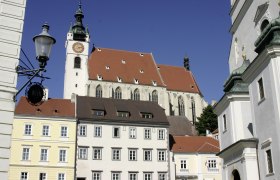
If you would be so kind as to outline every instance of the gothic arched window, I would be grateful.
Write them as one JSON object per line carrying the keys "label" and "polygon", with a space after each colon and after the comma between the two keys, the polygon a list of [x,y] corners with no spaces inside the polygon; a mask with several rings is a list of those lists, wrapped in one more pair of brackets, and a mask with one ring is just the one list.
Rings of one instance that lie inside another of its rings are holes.
{"label": "gothic arched window", "polygon": [[152,93],[152,99],[150,99],[154,102],[157,102],[158,104],[158,93],[155,89]]}
{"label": "gothic arched window", "polygon": [[140,93],[139,89],[135,89],[133,95],[133,100],[140,100]]}
{"label": "gothic arched window", "polygon": [[75,57],[74,62],[74,68],[81,68],[81,58],[79,57]]}
{"label": "gothic arched window", "polygon": [[195,101],[193,97],[191,97],[191,105],[192,113],[192,117],[193,125],[196,121],[196,110],[195,107],[196,109],[195,105]]}
{"label": "gothic arched window", "polygon": [[117,99],[122,99],[122,91],[120,87],[117,87],[114,94],[114,98]]}
{"label": "gothic arched window", "polygon": [[96,88],[96,97],[101,98],[102,98],[102,89],[101,85],[98,85]]}
{"label": "gothic arched window", "polygon": [[179,116],[185,116],[185,110],[184,101],[181,95],[178,99],[178,104],[179,112]]}

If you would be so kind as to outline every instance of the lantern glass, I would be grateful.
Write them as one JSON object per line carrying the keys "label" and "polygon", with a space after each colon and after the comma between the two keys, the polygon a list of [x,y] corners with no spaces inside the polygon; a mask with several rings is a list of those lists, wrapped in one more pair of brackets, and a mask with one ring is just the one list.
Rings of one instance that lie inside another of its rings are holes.
{"label": "lantern glass", "polygon": [[52,46],[54,43],[53,39],[49,37],[45,36],[37,36],[35,39],[36,56],[36,57],[39,61],[39,59],[44,59],[48,60],[49,58]]}

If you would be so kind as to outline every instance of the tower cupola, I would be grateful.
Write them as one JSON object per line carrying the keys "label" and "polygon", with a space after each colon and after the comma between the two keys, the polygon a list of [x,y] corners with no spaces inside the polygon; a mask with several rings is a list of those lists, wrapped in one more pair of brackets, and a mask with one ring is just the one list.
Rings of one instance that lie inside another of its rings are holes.
{"label": "tower cupola", "polygon": [[75,21],[74,25],[72,26],[71,30],[73,33],[73,40],[82,41],[86,41],[86,38],[87,34],[86,29],[83,25],[82,20],[84,17],[82,10],[82,6],[80,1],[79,6],[79,7],[74,16],[76,20]]}

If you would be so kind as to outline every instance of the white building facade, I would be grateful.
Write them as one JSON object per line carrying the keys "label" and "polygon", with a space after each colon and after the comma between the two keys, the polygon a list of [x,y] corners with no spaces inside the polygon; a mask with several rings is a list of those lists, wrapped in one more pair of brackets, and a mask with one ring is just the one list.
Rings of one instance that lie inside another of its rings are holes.
{"label": "white building facade", "polygon": [[279,11],[279,1],[273,0],[264,1],[260,0],[255,1],[251,0],[236,0],[231,2],[231,9],[230,14],[233,22],[230,31],[233,34],[229,60],[231,76],[225,85],[225,94],[215,107],[215,111],[218,116],[221,151],[218,155],[223,158],[224,164],[223,179],[280,179],[279,160],[280,135],[279,132],[279,93],[279,69],[278,65],[279,53],[279,30],[280,26]]}
{"label": "white building facade", "polygon": [[15,102],[14,101],[14,96],[16,92],[17,76],[15,69],[18,64],[18,60],[20,53],[20,48],[22,36],[26,3],[26,0],[0,0],[0,32],[1,36],[0,41],[0,100],[0,115],[1,119],[0,124],[1,128],[0,133],[0,143],[1,141],[0,150],[0,179],[8,179],[8,173],[10,153],[11,141],[12,127],[14,115]]}
{"label": "white building facade", "polygon": [[93,179],[97,180],[104,179],[108,179],[116,180],[125,179],[129,180],[142,179],[148,180],[157,179],[165,180],[170,179],[169,152],[169,135],[168,128],[169,124],[162,108],[156,104],[151,102],[138,102],[130,100],[117,100],[88,97],[83,97],[77,96],[77,105],[78,131],[77,144],[77,180]]}

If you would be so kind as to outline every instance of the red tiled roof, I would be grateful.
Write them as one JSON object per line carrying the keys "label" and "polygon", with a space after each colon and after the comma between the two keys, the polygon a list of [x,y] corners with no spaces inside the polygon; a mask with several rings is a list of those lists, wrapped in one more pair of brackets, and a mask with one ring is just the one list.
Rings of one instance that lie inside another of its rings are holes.
{"label": "red tiled roof", "polygon": [[166,85],[168,90],[179,91],[195,93],[201,93],[196,82],[195,81],[194,77],[191,71],[187,71],[184,67],[180,67],[164,65],[158,65],[160,73],[162,77],[164,82]]}
{"label": "red tiled roof", "polygon": [[220,152],[219,146],[219,142],[215,139],[210,137],[200,136],[173,136],[174,142],[174,143],[171,150],[173,152],[193,153],[216,153]]}
{"label": "red tiled roof", "polygon": [[75,117],[75,104],[70,102],[72,101],[71,100],[65,99],[49,99],[38,106],[33,106],[28,103],[26,97],[21,97],[16,107],[15,112],[16,115],[25,115],[38,116],[57,117]]}
{"label": "red tiled roof", "polygon": [[122,83],[134,84],[134,79],[137,79],[141,85],[153,85],[154,80],[158,86],[164,86],[164,84],[159,73],[155,62],[151,53],[147,53],[133,52],[118,50],[102,48],[96,48],[94,52],[90,56],[88,62],[89,75],[89,79],[93,80],[97,80],[98,75],[102,76],[103,81],[109,81],[118,82],[118,77],[122,79]]}

